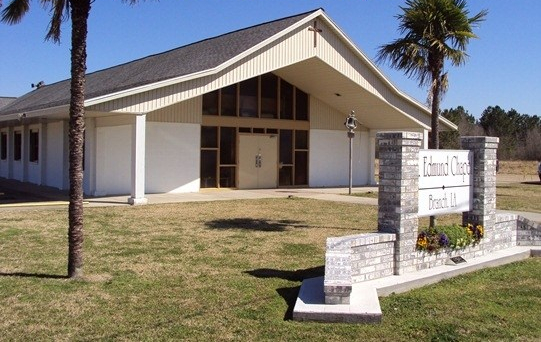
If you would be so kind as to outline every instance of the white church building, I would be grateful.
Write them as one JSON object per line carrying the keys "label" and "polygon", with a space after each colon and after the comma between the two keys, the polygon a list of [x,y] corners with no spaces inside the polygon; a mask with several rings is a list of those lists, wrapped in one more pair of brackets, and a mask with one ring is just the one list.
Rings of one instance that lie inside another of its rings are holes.
{"label": "white church building", "polygon": [[[424,133],[426,147],[430,125],[430,110],[396,88],[322,10],[313,11],[253,26],[96,72],[87,74],[84,173],[84,191],[87,196],[129,195],[132,203],[145,203],[145,193],[199,192],[202,188],[259,188],[343,186],[349,184],[349,142],[344,124],[346,118],[353,109],[359,121],[353,144],[353,184],[358,185],[375,185],[374,170],[376,149],[375,138],[377,132],[398,130]],[[68,190],[68,153],[69,79],[57,83],[44,85],[0,108],[0,177]],[[440,117],[442,130],[457,129],[450,121]]]}

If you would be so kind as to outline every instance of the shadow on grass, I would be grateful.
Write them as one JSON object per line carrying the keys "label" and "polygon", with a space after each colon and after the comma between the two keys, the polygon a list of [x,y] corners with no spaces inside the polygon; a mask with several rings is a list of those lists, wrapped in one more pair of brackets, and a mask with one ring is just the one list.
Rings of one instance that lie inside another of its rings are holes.
{"label": "shadow on grass", "polygon": [[297,287],[281,288],[280,288],[276,290],[279,295],[284,299],[287,305],[287,309],[284,315],[283,321],[288,321],[293,319],[293,313],[295,304],[300,290],[300,286],[295,286]]}
{"label": "shadow on grass", "polygon": [[285,231],[288,227],[301,228],[307,228],[309,227],[300,221],[288,220],[270,220],[246,218],[235,218],[233,219],[221,219],[210,221],[205,223],[207,227],[214,229],[245,229],[259,231]]}
{"label": "shadow on grass", "polygon": [[5,277],[12,277],[33,278],[37,278],[58,279],[68,279],[68,275],[56,275],[46,274],[34,273],[14,272],[10,273],[0,272],[0,276]]}
{"label": "shadow on grass", "polygon": [[324,275],[324,266],[319,266],[306,269],[291,271],[287,270],[263,269],[259,269],[243,272],[258,278],[278,278],[291,281],[297,281],[301,282],[305,279],[317,277]]}
{"label": "shadow on grass", "polygon": [[[293,281],[301,282],[306,279],[323,276],[324,274],[324,266],[320,266],[316,267],[292,271],[286,270],[264,269],[259,269],[243,272],[258,278],[278,278]],[[291,320],[293,316],[293,311],[300,290],[300,286],[293,287],[276,288],[276,291],[285,301],[288,307],[284,315],[284,320]]]}
{"label": "shadow on grass", "polygon": [[521,182],[521,184],[534,185],[541,185],[541,181],[524,181],[526,182]]}

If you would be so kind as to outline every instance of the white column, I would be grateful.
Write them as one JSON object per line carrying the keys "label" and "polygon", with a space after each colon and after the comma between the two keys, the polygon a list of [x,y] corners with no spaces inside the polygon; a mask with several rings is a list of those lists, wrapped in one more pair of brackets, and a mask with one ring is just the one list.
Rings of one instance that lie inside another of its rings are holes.
{"label": "white column", "polygon": [[428,149],[429,134],[429,130],[428,129],[424,129],[422,132],[423,134],[422,149]]}
{"label": "white column", "polygon": [[146,114],[137,114],[135,117],[135,122],[133,126],[132,141],[132,150],[131,189],[131,196],[128,200],[128,203],[134,205],[143,205],[148,203],[148,199],[145,196],[145,148]]}

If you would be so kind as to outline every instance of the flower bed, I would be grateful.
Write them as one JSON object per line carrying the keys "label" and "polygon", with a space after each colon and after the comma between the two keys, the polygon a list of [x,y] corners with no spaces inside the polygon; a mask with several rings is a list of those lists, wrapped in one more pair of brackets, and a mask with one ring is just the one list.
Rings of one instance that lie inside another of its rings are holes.
{"label": "flower bed", "polygon": [[431,227],[423,230],[418,234],[416,245],[416,250],[436,253],[443,249],[448,248],[453,250],[465,248],[465,247],[478,244],[484,235],[484,230],[483,226],[479,225],[468,224],[467,226],[456,225]]}

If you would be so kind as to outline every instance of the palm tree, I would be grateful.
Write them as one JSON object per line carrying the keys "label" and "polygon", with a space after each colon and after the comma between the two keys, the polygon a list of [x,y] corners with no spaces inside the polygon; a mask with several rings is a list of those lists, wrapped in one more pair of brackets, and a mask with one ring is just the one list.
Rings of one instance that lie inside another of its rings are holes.
{"label": "palm tree", "polygon": [[[420,86],[429,86],[429,102],[431,106],[431,131],[429,149],[439,149],[439,109],[441,97],[447,89],[448,85],[447,73],[444,67],[445,60],[449,60],[453,66],[459,66],[464,64],[467,57],[465,50],[470,38],[478,38],[471,29],[483,21],[488,12],[483,10],[469,19],[465,0],[406,0],[406,7],[401,7],[402,13],[396,16],[399,21],[399,31],[405,36],[379,48],[377,60],[381,62],[389,61],[392,67],[403,70],[410,77],[418,78]],[[434,227],[436,223],[436,216],[430,216],[430,227]]]}
{"label": "palm tree", "polygon": [[[64,19],[71,16],[72,27],[70,103],[69,110],[69,180],[70,184],[69,195],[68,264],[68,278],[82,278],[83,256],[82,250],[83,244],[83,168],[84,116],[85,112],[84,107],[86,61],[87,22],[90,11],[91,0],[40,0],[46,8],[50,6],[52,15],[46,39],[51,39],[55,42],[59,42],[61,33],[61,25]],[[29,9],[29,0],[12,0],[2,12],[2,21],[12,24],[20,22]]]}
{"label": "palm tree", "polygon": [[[83,149],[85,125],[84,120],[85,112],[84,103],[85,97],[86,45],[88,27],[87,22],[93,0],[39,0],[45,8],[50,7],[52,15],[46,39],[60,42],[61,25],[66,18],[71,18],[72,27],[71,38],[71,75],[69,117],[69,180],[70,184],[69,195],[68,262],[68,278],[82,278],[83,262],[83,166]],[[30,0],[12,0],[2,12],[2,21],[12,25],[21,21],[30,8]],[[133,4],[138,0],[125,0]],[[2,4],[2,0],[0,0],[0,8]]]}
{"label": "palm tree", "polygon": [[431,106],[431,131],[429,148],[439,149],[439,108],[441,97],[447,89],[448,81],[444,66],[444,61],[449,60],[453,66],[462,66],[468,56],[465,51],[470,38],[478,38],[471,29],[483,21],[488,12],[485,9],[472,17],[468,17],[469,12],[466,8],[466,0],[406,0],[406,7],[401,7],[402,13],[396,16],[400,23],[398,31],[405,36],[379,48],[377,57],[378,63],[389,61],[391,66],[397,69],[404,70],[407,76],[418,79],[420,87],[429,86],[429,95],[428,99]]}

